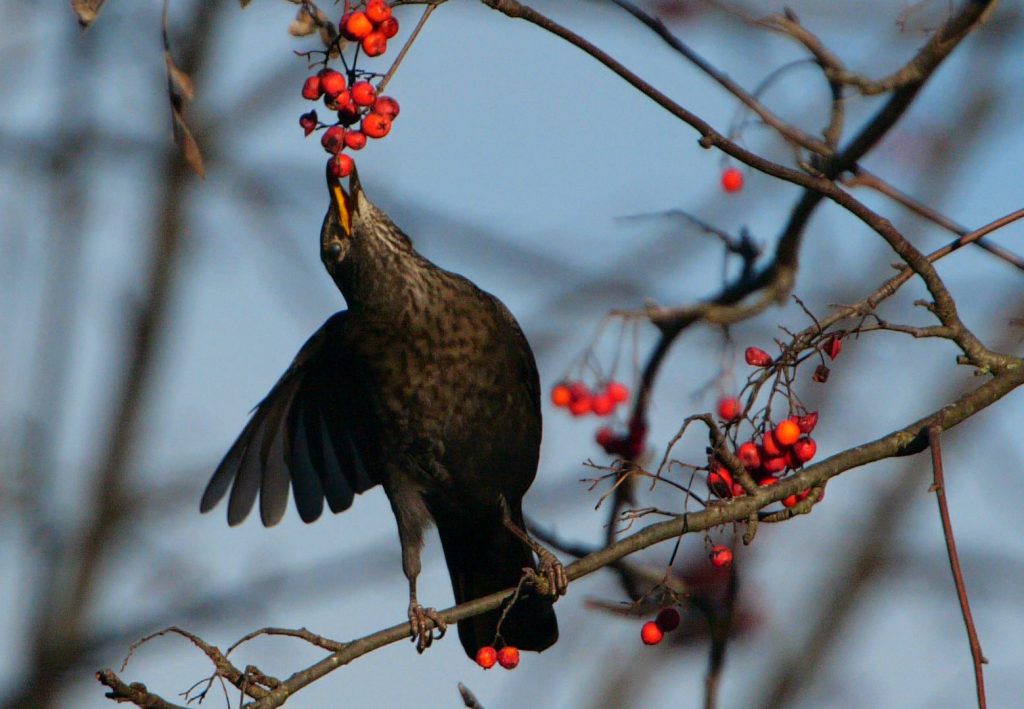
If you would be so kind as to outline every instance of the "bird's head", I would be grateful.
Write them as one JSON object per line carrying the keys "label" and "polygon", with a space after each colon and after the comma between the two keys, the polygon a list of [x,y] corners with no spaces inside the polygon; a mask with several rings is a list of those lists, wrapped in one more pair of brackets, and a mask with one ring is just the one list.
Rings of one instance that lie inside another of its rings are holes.
{"label": "bird's head", "polygon": [[352,170],[347,191],[339,179],[328,174],[327,183],[330,201],[321,232],[321,258],[326,268],[337,280],[343,264],[357,259],[366,262],[378,261],[378,258],[412,251],[411,242],[386,215],[367,198],[361,186],[357,171]]}

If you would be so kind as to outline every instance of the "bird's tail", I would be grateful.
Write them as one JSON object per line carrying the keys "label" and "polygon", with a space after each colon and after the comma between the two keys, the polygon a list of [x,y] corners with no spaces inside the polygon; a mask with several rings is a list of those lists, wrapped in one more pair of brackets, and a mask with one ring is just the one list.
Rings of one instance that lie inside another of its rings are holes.
{"label": "bird's tail", "polygon": [[[461,604],[517,585],[522,577],[524,568],[537,568],[531,549],[505,527],[499,516],[490,521],[456,525],[439,525],[440,536],[452,582],[456,603]],[[542,651],[555,643],[558,637],[558,627],[551,600],[524,591],[500,622],[505,606],[458,622],[460,640],[468,656],[474,658],[479,648],[497,643],[516,647],[522,650]],[[521,513],[514,515],[522,526]]]}

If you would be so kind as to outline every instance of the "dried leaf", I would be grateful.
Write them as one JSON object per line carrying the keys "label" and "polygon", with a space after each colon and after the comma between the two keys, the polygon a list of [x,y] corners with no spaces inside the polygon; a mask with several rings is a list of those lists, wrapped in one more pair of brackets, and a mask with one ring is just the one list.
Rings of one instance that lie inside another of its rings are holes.
{"label": "dried leaf", "polygon": [[201,152],[184,118],[184,111],[193,97],[193,84],[188,74],[176,66],[170,51],[167,29],[167,4],[165,0],[162,28],[165,62],[168,84],[168,94],[171,105],[173,133],[174,140],[181,150],[183,158],[193,171],[201,178],[206,176]]}
{"label": "dried leaf", "polygon": [[307,36],[315,32],[317,28],[315,20],[304,8],[300,8],[297,13],[295,19],[288,28],[289,33],[294,36],[299,37]]}
{"label": "dried leaf", "polygon": [[173,129],[174,139],[181,150],[184,158],[192,170],[201,178],[205,178],[205,170],[202,155],[197,143],[179,111],[172,108]]}
{"label": "dried leaf", "polygon": [[88,28],[97,17],[105,1],[106,0],[71,0],[71,7],[77,16],[79,25],[84,29]]}

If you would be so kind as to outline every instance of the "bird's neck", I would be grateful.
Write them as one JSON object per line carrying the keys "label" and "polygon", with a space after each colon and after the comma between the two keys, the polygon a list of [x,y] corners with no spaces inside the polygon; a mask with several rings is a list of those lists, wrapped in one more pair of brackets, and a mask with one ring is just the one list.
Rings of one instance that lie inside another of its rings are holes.
{"label": "bird's neck", "polygon": [[365,237],[353,241],[352,250],[342,262],[335,276],[336,282],[353,314],[363,314],[376,318],[393,319],[397,322],[408,320],[405,316],[414,311],[421,312],[428,309],[432,299],[432,274],[438,271],[433,265],[414,250],[408,240]]}

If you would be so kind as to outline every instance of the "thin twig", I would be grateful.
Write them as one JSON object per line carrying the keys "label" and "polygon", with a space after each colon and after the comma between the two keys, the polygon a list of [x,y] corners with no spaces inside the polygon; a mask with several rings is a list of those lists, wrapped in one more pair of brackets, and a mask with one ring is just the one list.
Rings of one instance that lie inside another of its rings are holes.
{"label": "thin twig", "polygon": [[976,684],[979,709],[985,709],[986,702],[983,673],[983,666],[987,661],[983,654],[969,605],[968,597],[958,555],[945,493],[943,468],[940,442],[942,429],[938,423],[928,427],[928,438],[931,454],[934,480],[930,490],[935,492],[952,573],[962,614],[968,637],[973,664]]}

